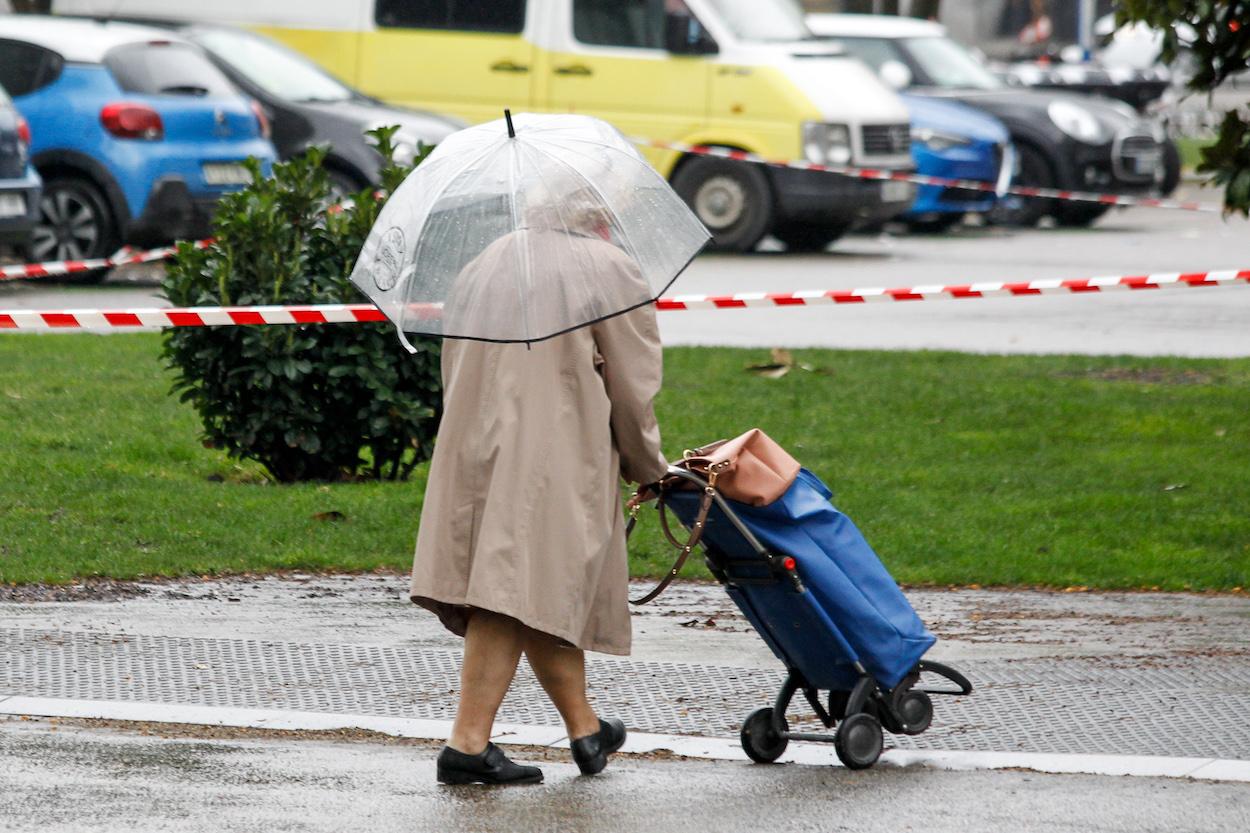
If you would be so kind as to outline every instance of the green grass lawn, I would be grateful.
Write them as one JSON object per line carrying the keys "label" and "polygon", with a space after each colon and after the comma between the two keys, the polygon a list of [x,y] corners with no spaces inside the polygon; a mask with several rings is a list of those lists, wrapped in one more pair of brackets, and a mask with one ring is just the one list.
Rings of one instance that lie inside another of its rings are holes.
{"label": "green grass lawn", "polygon": [[1208,139],[1188,137],[1180,137],[1175,140],[1180,155],[1182,170],[1193,171],[1201,161],[1201,151],[1213,143],[1214,139]]}
{"label": "green grass lawn", "polygon": [[[766,351],[682,348],[669,350],[660,414],[668,454],[758,425],[768,431],[833,487],[837,505],[855,519],[898,579],[904,583],[1229,589],[1250,583],[1250,423],[1250,361],[1064,357],[984,357],[949,353],[798,351],[795,358],[816,368],[772,380],[748,373],[744,366],[768,359]],[[85,576],[208,574],[283,569],[367,570],[408,568],[421,504],[424,469],[409,483],[272,485],[255,465],[236,463],[200,445],[196,414],[167,395],[169,376],[158,364],[157,335],[92,335],[0,336],[0,582],[62,582]],[[657,575],[670,561],[651,523],[634,546],[634,573]]]}

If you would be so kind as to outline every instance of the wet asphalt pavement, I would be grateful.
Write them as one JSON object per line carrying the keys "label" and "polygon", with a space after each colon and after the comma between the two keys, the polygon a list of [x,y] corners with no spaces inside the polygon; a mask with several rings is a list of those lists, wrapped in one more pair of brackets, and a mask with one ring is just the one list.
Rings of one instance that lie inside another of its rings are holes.
{"label": "wet asphalt pavement", "polygon": [[1250,785],[1008,772],[952,772],[884,767],[858,772],[832,768],[616,758],[600,777],[582,778],[570,763],[517,754],[516,758],[541,762],[547,781],[541,786],[509,788],[441,787],[434,782],[434,747],[306,740],[223,740],[171,739],[34,722],[0,723],[0,829],[15,831],[249,831],[543,831],[612,833],[630,831],[923,831],[930,833],[1081,831],[1241,833],[1250,825]]}

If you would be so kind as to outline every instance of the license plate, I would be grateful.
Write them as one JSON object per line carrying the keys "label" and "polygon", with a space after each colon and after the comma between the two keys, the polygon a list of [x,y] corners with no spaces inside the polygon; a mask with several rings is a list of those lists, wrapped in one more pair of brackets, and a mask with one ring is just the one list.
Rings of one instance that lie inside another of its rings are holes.
{"label": "license plate", "polygon": [[244,185],[250,183],[251,179],[249,171],[240,163],[203,163],[202,170],[205,182],[210,185]]}
{"label": "license plate", "polygon": [[895,202],[910,201],[913,197],[912,185],[908,182],[896,181],[887,181],[882,184],[881,198],[883,202]]}
{"label": "license plate", "polygon": [[1159,165],[1161,160],[1159,156],[1153,155],[1148,156],[1140,156],[1132,158],[1132,168],[1134,173],[1141,174],[1153,174]]}
{"label": "license plate", "polygon": [[26,199],[24,194],[19,194],[8,193],[4,194],[0,194],[0,218],[6,218],[18,216],[25,216],[27,212]]}

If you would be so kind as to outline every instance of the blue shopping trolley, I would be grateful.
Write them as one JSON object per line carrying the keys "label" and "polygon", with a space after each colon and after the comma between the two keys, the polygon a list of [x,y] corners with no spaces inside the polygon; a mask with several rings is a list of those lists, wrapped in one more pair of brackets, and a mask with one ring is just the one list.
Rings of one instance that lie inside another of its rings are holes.
{"label": "blue shopping trolley", "polygon": [[[883,750],[883,730],[916,736],[928,728],[933,716],[932,694],[969,695],[973,685],[957,670],[922,657],[935,641],[855,525],[830,503],[831,490],[806,468],[779,499],[762,507],[727,500],[698,473],[674,465],[659,488],[657,504],[667,537],[679,547],[666,521],[668,509],[693,533],[704,496],[711,495],[711,504],[699,536],[709,569],[788,671],[786,679],[772,706],[758,709],[746,718],[741,731],[742,747],[754,762],[771,763],[783,754],[790,740],[833,742],[839,759],[849,768],[870,768]],[[799,691],[831,734],[790,731],[785,713]],[[923,674],[935,675],[955,684],[934,689],[919,687]]]}

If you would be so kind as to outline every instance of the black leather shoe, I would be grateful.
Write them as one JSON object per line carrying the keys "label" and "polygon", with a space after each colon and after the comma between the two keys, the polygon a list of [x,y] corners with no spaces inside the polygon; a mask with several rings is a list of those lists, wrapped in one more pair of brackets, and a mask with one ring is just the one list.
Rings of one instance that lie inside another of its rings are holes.
{"label": "black leather shoe", "polygon": [[515,764],[494,743],[488,743],[486,749],[478,755],[469,755],[447,746],[443,748],[437,759],[437,781],[444,784],[533,784],[543,782],[543,773],[538,767]]}
{"label": "black leather shoe", "polygon": [[626,739],[626,729],[622,721],[615,718],[600,721],[600,729],[597,733],[581,738],[572,740],[570,746],[574,760],[583,774],[592,775],[599,773],[605,768],[608,756],[620,749]]}

